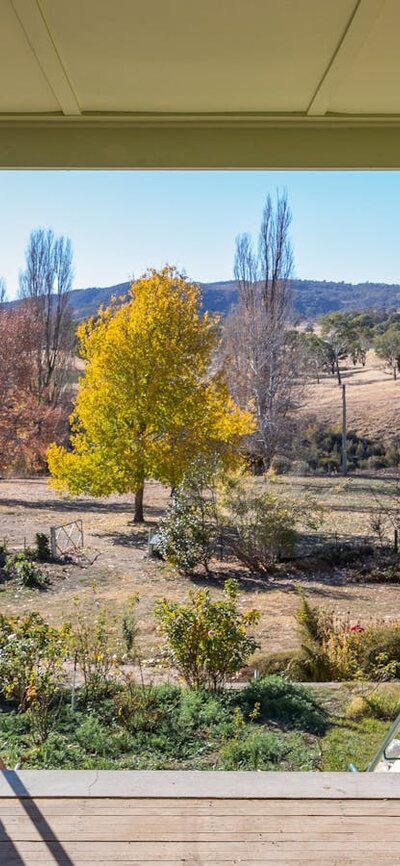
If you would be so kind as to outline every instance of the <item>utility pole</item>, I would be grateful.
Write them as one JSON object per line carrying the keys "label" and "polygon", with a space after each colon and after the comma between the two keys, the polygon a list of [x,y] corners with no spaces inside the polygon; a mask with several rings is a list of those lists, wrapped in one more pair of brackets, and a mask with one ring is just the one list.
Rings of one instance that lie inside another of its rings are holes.
{"label": "utility pole", "polygon": [[342,386],[342,475],[345,476],[347,475],[347,430],[346,407],[346,386],[344,383]]}

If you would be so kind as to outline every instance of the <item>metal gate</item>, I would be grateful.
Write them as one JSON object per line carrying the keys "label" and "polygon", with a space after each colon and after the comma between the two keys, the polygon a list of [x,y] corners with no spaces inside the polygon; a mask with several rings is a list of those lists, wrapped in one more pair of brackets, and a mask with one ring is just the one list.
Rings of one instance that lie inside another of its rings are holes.
{"label": "metal gate", "polygon": [[67,556],[77,558],[81,557],[83,553],[84,542],[83,521],[80,519],[55,527],[50,527],[50,534],[51,554],[54,559],[62,558]]}

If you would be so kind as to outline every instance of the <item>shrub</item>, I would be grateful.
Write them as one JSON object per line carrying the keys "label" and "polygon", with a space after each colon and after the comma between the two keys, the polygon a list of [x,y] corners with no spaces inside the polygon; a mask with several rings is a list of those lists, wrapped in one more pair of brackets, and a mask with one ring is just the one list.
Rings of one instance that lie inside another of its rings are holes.
{"label": "shrub", "polygon": [[372,678],[381,680],[397,678],[400,672],[400,620],[385,624],[373,624],[366,627],[359,644],[359,653],[360,665],[364,673]]}
{"label": "shrub", "polygon": [[357,721],[369,716],[368,708],[363,697],[361,696],[356,696],[347,704],[345,712],[346,718],[352,721]]}
{"label": "shrub", "polygon": [[300,729],[311,733],[320,734],[325,732],[327,728],[327,715],[320,706],[310,690],[301,685],[290,682],[283,677],[275,675],[251,681],[237,696],[236,703],[249,718],[256,705],[259,709],[257,721],[264,723],[271,722],[277,722],[288,728]]}
{"label": "shrub", "polygon": [[231,716],[231,707],[224,705],[223,696],[219,695],[210,695],[208,691],[197,690],[182,692],[179,712],[177,719],[178,726],[186,731],[194,731],[199,729],[206,730],[227,722],[229,716]]}
{"label": "shrub", "polygon": [[38,561],[43,562],[48,562],[51,560],[50,541],[49,537],[46,533],[38,532],[35,537],[36,554]]}
{"label": "shrub", "polygon": [[[303,429],[298,446],[298,450],[307,466],[311,470],[325,473],[338,472],[341,466],[342,436],[340,428],[327,427],[314,421],[308,420]],[[368,458],[376,459],[380,457],[383,461],[383,465],[396,465],[398,460],[395,446],[389,446],[390,450],[387,457],[385,455],[385,448],[380,442],[363,437],[352,431],[348,431],[347,442],[348,468],[352,471],[362,468],[368,468]],[[381,468],[372,464],[371,468]]]}
{"label": "shrub", "polygon": [[230,543],[233,553],[250,571],[267,573],[276,562],[293,552],[298,536],[297,526],[301,524],[315,529],[320,523],[320,515],[314,502],[309,498],[304,498],[300,504],[287,497],[268,491],[259,492],[242,477],[234,477],[226,479],[221,501],[221,519],[224,518],[230,529]]}
{"label": "shrub", "polygon": [[387,468],[388,464],[387,459],[383,456],[370,456],[364,463],[365,468],[374,470],[378,470],[383,468]]}
{"label": "shrub", "polygon": [[159,539],[156,550],[162,557],[184,573],[192,570],[201,563],[207,571],[209,562],[214,550],[218,534],[218,527],[214,488],[212,478],[210,479],[211,468],[206,466],[201,462],[192,466],[181,484],[174,492],[169,507],[160,523],[158,531]]}
{"label": "shrub", "polygon": [[28,588],[44,588],[48,582],[47,575],[32,561],[30,553],[24,551],[7,557],[3,569],[6,576],[11,579],[15,578],[24,586]]}
{"label": "shrub", "polygon": [[67,651],[67,635],[65,629],[56,629],[50,626],[36,612],[24,617],[7,617],[0,614],[0,673],[1,693],[7,700],[14,700],[22,711],[29,709],[42,742],[48,736],[50,707],[60,687],[63,661]]}
{"label": "shrub", "polygon": [[301,644],[301,654],[300,663],[304,673],[304,679],[316,681],[344,681],[369,679],[382,681],[396,678],[400,672],[400,620],[387,624],[370,624],[364,627],[359,623],[352,623],[346,618],[339,618],[310,605],[304,594],[296,616],[300,626]]}
{"label": "shrub", "polygon": [[157,603],[155,610],[160,629],[166,640],[167,655],[179,671],[188,685],[193,688],[209,688],[214,690],[221,687],[226,681],[240,670],[257,647],[257,641],[247,633],[249,628],[258,622],[259,614],[254,609],[241,614],[237,602],[238,588],[237,583],[230,580],[225,583],[223,600],[212,600],[208,588],[189,592],[189,600],[185,605],[163,599]]}
{"label": "shrub", "polygon": [[123,688],[117,691],[114,697],[114,702],[118,718],[131,733],[135,733],[139,731],[145,731],[150,732],[158,729],[161,721],[165,719],[166,714],[164,709],[160,705],[157,691],[151,686],[146,686],[141,683],[139,685],[132,677],[127,676]]}
{"label": "shrub", "polygon": [[67,624],[70,635],[70,650],[81,670],[84,682],[86,699],[93,699],[109,690],[112,676],[118,656],[118,646],[115,634],[116,619],[109,614],[105,606],[97,602],[96,595],[94,588],[94,609],[85,614],[80,605],[79,598],[75,598],[75,614],[73,622]]}
{"label": "shrub", "polygon": [[303,460],[297,460],[292,462],[291,469],[291,474],[297,476],[306,476],[310,474],[310,467],[309,463]]}
{"label": "shrub", "polygon": [[226,770],[274,770],[278,769],[293,770],[311,770],[315,768],[319,758],[318,748],[311,750],[310,745],[301,733],[280,734],[270,731],[246,731],[246,734],[239,739],[229,742],[222,748],[218,768]]}
{"label": "shrub", "polygon": [[133,658],[136,654],[136,644],[138,633],[138,626],[136,618],[135,610],[139,600],[139,595],[132,595],[125,610],[123,613],[121,625],[122,635],[126,650],[127,655]]}
{"label": "shrub", "polygon": [[4,544],[0,544],[0,569],[3,569],[7,559],[8,555],[8,550],[6,542],[2,543]]}
{"label": "shrub", "polygon": [[346,708],[346,714],[347,718],[354,720],[369,718],[386,721],[394,721],[400,712],[400,693],[398,689],[385,689],[384,691],[374,692],[353,698]]}
{"label": "shrub", "polygon": [[285,475],[290,472],[292,463],[290,459],[283,455],[275,455],[272,459],[270,469],[277,475]]}

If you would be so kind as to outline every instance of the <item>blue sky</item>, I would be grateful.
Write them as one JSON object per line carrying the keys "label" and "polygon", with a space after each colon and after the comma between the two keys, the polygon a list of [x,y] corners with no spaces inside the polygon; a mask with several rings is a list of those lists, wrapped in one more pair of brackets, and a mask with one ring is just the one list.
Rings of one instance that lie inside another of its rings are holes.
{"label": "blue sky", "polygon": [[203,281],[231,279],[235,236],[242,231],[257,233],[266,193],[286,188],[293,215],[292,236],[295,252],[296,275],[301,278],[334,280],[400,282],[400,172],[26,172],[0,172],[0,275],[6,279],[9,297],[15,295],[27,240],[32,228],[52,226],[56,233],[68,235],[74,244],[75,288],[111,285],[139,275],[149,266],[157,267],[168,261],[185,270],[191,278]]}

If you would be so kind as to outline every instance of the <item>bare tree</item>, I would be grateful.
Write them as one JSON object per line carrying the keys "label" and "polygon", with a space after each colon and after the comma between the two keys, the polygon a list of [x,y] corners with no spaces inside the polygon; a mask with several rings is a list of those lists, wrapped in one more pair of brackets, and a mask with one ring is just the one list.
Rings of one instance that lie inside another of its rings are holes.
{"label": "bare tree", "polygon": [[65,386],[71,364],[73,343],[73,333],[69,302],[69,295],[72,287],[73,273],[71,240],[62,236],[57,238],[51,229],[38,228],[31,233],[25,255],[26,263],[25,270],[20,273],[20,298],[24,300],[29,310],[38,338],[34,371],[38,399],[52,405],[56,405]]}
{"label": "bare tree", "polygon": [[6,285],[5,281],[1,276],[0,278],[0,304],[4,304],[5,303],[7,298]]}
{"label": "bare tree", "polygon": [[[239,302],[226,325],[228,365],[231,369],[230,381],[236,396],[242,403],[252,401],[257,415],[259,448],[265,468],[269,466],[288,429],[288,418],[294,403],[298,346],[289,336],[292,319],[292,300],[291,277],[293,270],[293,253],[289,235],[291,214],[286,195],[277,193],[275,204],[268,195],[263,213],[257,253],[248,234],[237,237],[234,271],[238,286]],[[235,383],[235,370],[238,375]]]}

